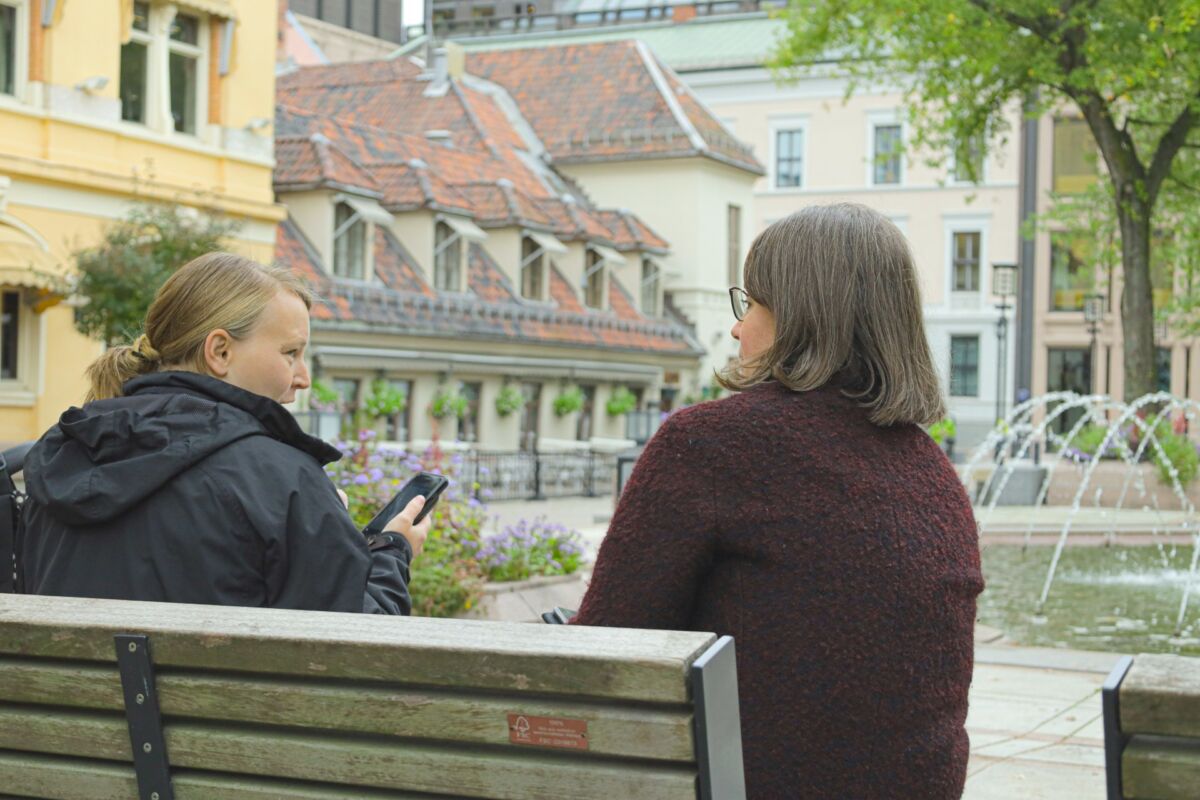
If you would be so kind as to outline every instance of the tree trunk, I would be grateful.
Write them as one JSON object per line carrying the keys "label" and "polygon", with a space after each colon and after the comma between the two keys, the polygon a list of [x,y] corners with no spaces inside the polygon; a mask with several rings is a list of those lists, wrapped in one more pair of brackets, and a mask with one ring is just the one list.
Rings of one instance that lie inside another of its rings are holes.
{"label": "tree trunk", "polygon": [[1121,313],[1124,345],[1124,401],[1129,402],[1157,390],[1155,363],[1155,344],[1153,340],[1153,305],[1150,275],[1150,223],[1151,209],[1129,183],[1118,198],[1117,211],[1121,233],[1122,261]]}

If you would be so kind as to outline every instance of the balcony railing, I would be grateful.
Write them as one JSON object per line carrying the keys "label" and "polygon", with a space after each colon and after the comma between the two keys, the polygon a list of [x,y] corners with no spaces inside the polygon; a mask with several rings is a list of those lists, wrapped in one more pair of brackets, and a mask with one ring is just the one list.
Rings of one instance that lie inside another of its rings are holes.
{"label": "balcony railing", "polygon": [[683,21],[694,16],[711,16],[783,8],[787,0],[714,0],[710,2],[698,2],[677,4],[646,2],[642,5],[598,10],[582,10],[566,13],[548,11],[516,15],[483,15],[460,18],[434,18],[434,33],[437,38],[454,38],[582,29],[653,22]]}

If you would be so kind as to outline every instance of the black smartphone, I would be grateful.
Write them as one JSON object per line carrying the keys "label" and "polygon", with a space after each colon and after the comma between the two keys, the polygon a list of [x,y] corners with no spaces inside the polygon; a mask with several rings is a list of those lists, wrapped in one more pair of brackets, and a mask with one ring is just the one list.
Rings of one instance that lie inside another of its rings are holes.
{"label": "black smartphone", "polygon": [[389,521],[403,510],[412,499],[419,495],[425,496],[425,504],[413,524],[421,522],[433,508],[449,483],[447,477],[422,471],[408,481],[387,504],[377,514],[363,530],[366,535],[381,533]]}
{"label": "black smartphone", "polygon": [[553,610],[542,613],[541,617],[544,622],[548,624],[568,624],[570,619],[576,615],[578,611],[562,608],[564,607],[555,607]]}

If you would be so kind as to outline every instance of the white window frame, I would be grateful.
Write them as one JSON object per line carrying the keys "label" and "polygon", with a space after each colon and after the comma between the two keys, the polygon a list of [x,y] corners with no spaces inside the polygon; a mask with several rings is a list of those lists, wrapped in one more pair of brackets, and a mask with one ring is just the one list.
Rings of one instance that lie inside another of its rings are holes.
{"label": "white window frame", "polygon": [[[148,31],[130,30],[130,39],[147,45],[146,120],[142,122],[120,119],[122,125],[150,129],[164,136],[206,141],[210,139],[208,116],[208,81],[212,16],[183,4],[167,3],[161,4],[148,0]],[[190,133],[175,130],[171,110],[170,85],[170,56],[173,51],[197,58],[196,70],[195,131]],[[170,39],[170,29],[176,15],[180,13],[198,18],[199,22],[197,37],[199,44],[194,46]]]}
{"label": "white window frame", "polygon": [[0,0],[0,5],[15,8],[14,50],[13,89],[13,94],[0,93],[0,104],[17,103],[24,103],[27,98],[29,56],[30,20],[30,9],[29,0]]}
{"label": "white window frame", "polygon": [[[902,114],[893,108],[888,110],[868,111],[866,115],[866,133],[865,159],[866,165],[865,182],[866,186],[884,190],[904,187],[907,175],[906,162],[906,144],[910,139],[908,125]],[[875,150],[876,128],[890,126],[900,126],[901,148],[898,154],[898,179],[896,183],[876,183],[874,179],[875,175]]]}
{"label": "white window frame", "polygon": [[[461,293],[466,291],[469,265],[469,249],[471,241],[480,239],[477,235],[468,235],[474,230],[480,230],[471,221],[440,214],[434,217],[433,257],[430,276],[433,281],[434,291],[447,291]],[[441,251],[456,243],[459,243],[459,259],[456,286],[448,288],[438,287],[437,261]],[[450,231],[450,235],[439,245],[437,241],[437,226],[444,223]]]}
{"label": "white window frame", "polygon": [[[944,268],[944,279],[943,284],[947,307],[952,310],[968,310],[977,311],[984,308],[985,299],[990,297],[990,276],[989,240],[990,214],[969,213],[971,214],[943,214]],[[979,254],[980,263],[979,274],[979,287],[977,291],[957,291],[954,287],[954,260],[955,256],[954,237],[958,233],[978,233],[980,237]]]}
{"label": "white window frame", "polygon": [[[655,257],[645,253],[640,260],[639,291],[637,301],[641,312],[645,315],[652,317],[662,316],[663,296],[663,272],[662,265]],[[643,301],[646,288],[651,281],[645,277],[645,267],[647,263],[653,264],[655,270],[653,279],[654,287],[654,309],[645,309]]]}
{"label": "white window frame", "polygon": [[[569,250],[554,237],[549,234],[526,229],[521,231],[521,258],[518,271],[518,292],[522,299],[539,302],[546,302],[549,294],[550,274],[552,267],[552,256],[566,254]],[[541,274],[539,284],[540,291],[536,297],[525,296],[525,272],[528,266],[539,259],[541,260]],[[526,239],[534,243],[534,249],[527,256],[523,254]]]}
{"label": "white window frame", "polygon": [[[770,187],[772,191],[783,193],[796,193],[809,189],[809,177],[808,172],[810,147],[809,124],[810,116],[805,114],[769,118],[769,136],[768,149],[770,180]],[[779,133],[797,131],[802,133],[801,177],[799,186],[781,186],[778,181],[777,166],[777,142]]]}
{"label": "white window frame", "polygon": [[[374,254],[375,222],[367,215],[363,214],[347,196],[334,196],[334,228],[332,238],[332,248],[329,269],[331,276],[340,281],[352,281],[364,283],[371,283],[374,272]],[[338,237],[348,234],[357,222],[363,223],[363,254],[362,275],[358,277],[336,274]],[[344,205],[353,212],[339,227],[337,224],[337,207]]]}
{"label": "white window frame", "polygon": [[957,176],[958,146],[952,147],[947,159],[949,167],[948,177],[948,184],[956,186],[970,186],[974,185],[983,186],[988,182],[989,162],[987,147],[987,136],[983,140],[983,150],[980,173],[976,183],[966,180],[960,180]]}
{"label": "white window frame", "polygon": [[42,363],[45,354],[41,350],[41,342],[45,341],[45,314],[36,312],[31,302],[33,289],[4,283],[0,288],[0,299],[5,292],[16,292],[19,317],[18,324],[17,373],[15,378],[0,380],[0,406],[32,406],[41,392],[41,378],[44,367]]}
{"label": "white window frame", "polygon": [[[584,266],[580,288],[582,305],[587,309],[598,310],[608,310],[609,281],[611,276],[610,264],[619,264],[625,260],[618,255],[619,260],[611,258],[611,254],[616,252],[605,246],[589,244],[585,249]],[[591,276],[597,272],[601,274],[599,305],[589,305],[587,301],[588,297],[588,289]],[[589,253],[595,253],[598,257],[595,264],[589,268],[588,263],[588,257]]]}
{"label": "white window frame", "polygon": [[[955,331],[948,332],[945,340],[947,344],[946,379],[945,385],[947,396],[951,399],[978,399],[983,397],[984,386],[983,373],[985,336],[979,331]],[[968,394],[953,394],[953,341],[957,338],[975,339],[977,344],[976,383],[976,393],[972,395]]]}

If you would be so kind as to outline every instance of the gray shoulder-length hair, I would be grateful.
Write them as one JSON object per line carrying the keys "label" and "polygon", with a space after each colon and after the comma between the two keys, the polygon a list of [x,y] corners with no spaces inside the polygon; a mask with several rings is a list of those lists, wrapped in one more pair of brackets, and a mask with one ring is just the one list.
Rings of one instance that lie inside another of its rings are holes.
{"label": "gray shoulder-length hair", "polygon": [[745,289],[752,299],[768,308],[775,317],[775,340],[769,349],[755,358],[733,364],[716,377],[723,386],[736,392],[773,379],[795,391],[816,390],[836,377],[844,392],[870,410],[869,419],[880,426],[901,423],[931,424],[945,416],[945,405],[924,329],[917,274],[907,242],[895,225],[877,212],[855,203],[808,207],[772,224],[754,240],[745,263]]}

